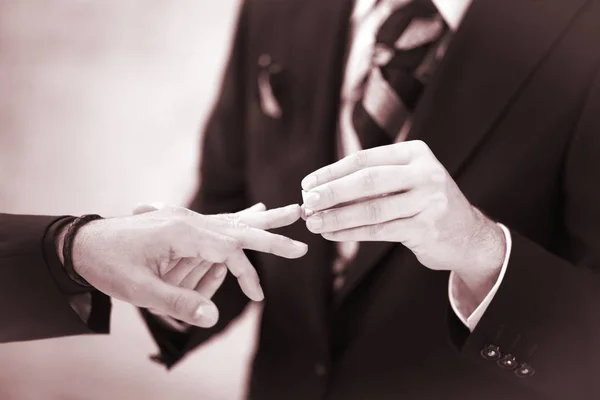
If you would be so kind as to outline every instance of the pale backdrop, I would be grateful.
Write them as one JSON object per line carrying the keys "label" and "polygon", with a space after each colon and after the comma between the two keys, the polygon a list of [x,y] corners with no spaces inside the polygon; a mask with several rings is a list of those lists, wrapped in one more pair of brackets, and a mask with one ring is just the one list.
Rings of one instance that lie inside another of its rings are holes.
{"label": "pale backdrop", "polygon": [[[152,200],[184,205],[195,189],[199,134],[214,96],[229,46],[239,0],[0,0],[0,211],[17,213],[78,214],[91,212],[112,215],[128,214],[135,203]],[[0,346],[0,400],[139,399],[172,399],[233,400],[241,398],[247,376],[247,367],[255,338],[257,309],[253,309],[226,334],[193,354],[170,374],[148,360],[148,355],[156,349],[134,308],[116,302],[113,317],[113,331],[111,336],[68,338]]]}

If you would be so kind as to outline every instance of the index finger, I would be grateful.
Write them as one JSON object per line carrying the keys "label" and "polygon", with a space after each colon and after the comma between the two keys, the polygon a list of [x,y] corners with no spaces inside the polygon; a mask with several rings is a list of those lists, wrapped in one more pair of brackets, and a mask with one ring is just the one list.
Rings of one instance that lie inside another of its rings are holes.
{"label": "index finger", "polygon": [[242,248],[271,254],[290,259],[299,258],[306,254],[308,248],[306,244],[291,239],[285,236],[271,233],[251,226],[237,220],[230,220],[211,217],[203,216],[206,220],[205,228],[216,231],[224,235],[235,239]]}
{"label": "index finger", "polygon": [[294,204],[284,207],[282,207],[264,211],[239,214],[239,220],[243,223],[255,228],[267,230],[283,227],[298,221],[301,215],[301,210],[299,204]]}
{"label": "index finger", "polygon": [[372,167],[390,165],[399,165],[408,164],[412,157],[416,141],[408,141],[390,145],[382,146],[360,151],[344,158],[334,163],[316,170],[304,178],[301,183],[302,189],[308,191],[323,184],[336,180],[368,167]]}

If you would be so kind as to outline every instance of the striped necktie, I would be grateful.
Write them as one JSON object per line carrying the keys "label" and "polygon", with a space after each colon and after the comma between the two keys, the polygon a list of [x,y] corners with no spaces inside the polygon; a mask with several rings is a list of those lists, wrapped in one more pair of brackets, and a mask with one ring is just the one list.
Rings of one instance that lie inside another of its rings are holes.
{"label": "striped necktie", "polygon": [[[359,89],[360,95],[353,107],[352,116],[352,125],[363,149],[391,144],[398,140],[402,140],[410,128],[412,115],[419,99],[429,78],[434,72],[437,65],[443,56],[451,35],[450,31],[431,0],[379,0],[377,6],[386,6],[392,3],[393,10],[380,26],[375,41],[374,54],[370,68]],[[333,267],[333,287],[336,292],[344,286],[349,263],[356,255],[357,243],[338,243],[338,256]]]}
{"label": "striped necktie", "polygon": [[412,115],[429,77],[434,69],[437,62],[441,57],[440,50],[449,29],[431,0],[415,0],[406,2],[393,12],[381,26],[376,36],[374,53],[370,69],[363,83],[363,93],[354,106],[352,117],[352,122],[363,149],[394,143],[401,131]]}

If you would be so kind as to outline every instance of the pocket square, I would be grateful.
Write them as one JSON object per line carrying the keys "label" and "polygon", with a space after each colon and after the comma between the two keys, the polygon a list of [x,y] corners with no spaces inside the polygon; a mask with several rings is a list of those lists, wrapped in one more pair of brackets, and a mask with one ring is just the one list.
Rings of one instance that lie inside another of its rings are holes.
{"label": "pocket square", "polygon": [[259,67],[258,80],[258,89],[260,105],[261,109],[265,115],[275,119],[281,118],[282,114],[282,109],[280,104],[275,95],[271,81],[273,76],[281,72],[282,69],[280,65],[274,62],[269,54],[262,54],[258,60]]}

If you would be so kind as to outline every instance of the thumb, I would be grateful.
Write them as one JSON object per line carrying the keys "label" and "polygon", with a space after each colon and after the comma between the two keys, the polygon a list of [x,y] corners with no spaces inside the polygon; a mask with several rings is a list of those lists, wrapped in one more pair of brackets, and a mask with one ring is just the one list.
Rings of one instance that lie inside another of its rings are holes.
{"label": "thumb", "polygon": [[219,314],[218,309],[214,303],[197,292],[192,290],[171,285],[159,279],[152,280],[147,303],[147,308],[151,308],[159,313],[168,315],[174,318],[199,327],[208,328],[213,326],[218,322]]}

